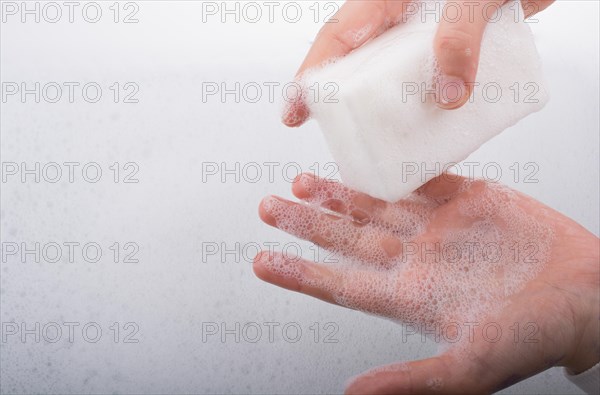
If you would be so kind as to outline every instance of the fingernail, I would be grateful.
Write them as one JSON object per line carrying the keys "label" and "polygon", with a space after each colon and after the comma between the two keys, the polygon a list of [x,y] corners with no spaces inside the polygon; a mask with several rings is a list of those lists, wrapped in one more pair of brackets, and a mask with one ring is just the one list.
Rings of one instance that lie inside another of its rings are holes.
{"label": "fingernail", "polygon": [[316,175],[307,173],[302,173],[299,177],[298,181],[308,190],[311,186],[312,184],[317,182],[318,181]]}
{"label": "fingernail", "polygon": [[278,226],[278,219],[280,216],[280,208],[282,203],[276,198],[272,196],[263,198],[261,202],[259,210],[259,216],[262,220],[262,221],[271,226],[276,227]]}
{"label": "fingernail", "polygon": [[266,251],[261,251],[255,256],[254,261],[254,262],[261,263],[268,263],[268,262],[273,260],[272,256]]}
{"label": "fingernail", "polygon": [[299,99],[294,101],[287,104],[282,118],[283,123],[288,126],[298,126],[306,120],[308,116],[308,111],[304,103],[301,99]]}
{"label": "fingernail", "polygon": [[467,88],[465,82],[461,78],[444,75],[440,75],[439,84],[437,92],[438,98],[438,104],[443,107],[450,108],[463,102],[464,98],[467,94]]}
{"label": "fingernail", "polygon": [[302,173],[298,175],[297,180],[297,181],[302,182],[309,182],[314,176],[310,174],[306,173]]}
{"label": "fingernail", "polygon": [[278,198],[274,196],[268,196],[262,199],[262,206],[267,213],[272,214],[273,211],[280,207],[281,207],[281,200]]}
{"label": "fingernail", "polygon": [[293,183],[292,188],[294,195],[301,199],[306,199],[310,197],[312,193],[310,179],[310,175],[306,174],[307,173],[302,173],[296,177]]}
{"label": "fingernail", "polygon": [[286,97],[285,99],[286,103],[282,119],[282,122],[288,126],[294,127],[299,126],[308,118],[308,109],[304,100],[305,98],[305,94],[302,82],[300,80],[296,80],[292,85],[296,89],[287,89],[285,92]]}

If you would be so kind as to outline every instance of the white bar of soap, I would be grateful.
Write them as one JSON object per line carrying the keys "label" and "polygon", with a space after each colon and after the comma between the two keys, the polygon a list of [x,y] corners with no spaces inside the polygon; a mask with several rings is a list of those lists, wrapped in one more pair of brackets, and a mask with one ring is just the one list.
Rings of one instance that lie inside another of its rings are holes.
{"label": "white bar of soap", "polygon": [[320,95],[304,98],[313,118],[317,120],[325,136],[331,153],[338,164],[341,178],[346,185],[375,197],[392,202],[399,200],[437,175],[449,165],[465,159],[485,142],[528,115],[543,108],[548,99],[543,83],[540,61],[531,31],[525,19],[519,2],[510,1],[491,17],[484,36],[476,85],[469,102],[458,110],[443,110],[436,107],[434,96],[425,92],[431,90],[435,72],[433,41],[439,20],[430,15],[424,21],[421,13],[398,25],[344,57],[334,62],[306,73],[302,79],[307,89],[317,90]]}

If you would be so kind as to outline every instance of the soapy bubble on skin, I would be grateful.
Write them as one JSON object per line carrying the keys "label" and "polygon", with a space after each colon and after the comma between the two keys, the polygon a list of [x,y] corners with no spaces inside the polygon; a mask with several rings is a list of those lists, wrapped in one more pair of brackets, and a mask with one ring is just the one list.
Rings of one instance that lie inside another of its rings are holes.
{"label": "soapy bubble on skin", "polygon": [[440,391],[443,387],[443,381],[441,378],[436,377],[427,379],[426,384],[428,388],[429,389],[433,391]]}
{"label": "soapy bubble on skin", "polygon": [[[264,264],[270,272],[295,279],[301,284],[323,289],[332,295],[337,304],[400,321],[426,325],[456,322],[475,322],[507,306],[510,296],[522,290],[526,283],[537,276],[549,260],[553,231],[519,206],[519,194],[503,186],[479,180],[464,180],[459,188],[450,194],[432,197],[420,189],[397,204],[381,204],[365,208],[362,201],[365,196],[334,182],[312,182],[304,176],[299,181],[310,196],[305,203],[291,205],[277,199],[266,199],[263,207],[275,220],[278,228],[301,238],[314,240],[334,252],[339,263],[330,266],[337,275],[327,281],[303,275],[300,261],[292,262],[277,254]],[[493,244],[500,251],[492,259],[486,258],[480,248],[471,253],[467,247],[462,248],[460,254],[451,257],[439,256],[433,258],[416,253],[408,256],[401,249],[396,256],[391,256],[382,245],[389,238],[426,245],[453,245],[460,246]],[[516,251],[514,246],[522,246],[524,242],[530,242],[535,248],[535,254]],[[357,223],[352,212],[362,209],[363,220]],[[457,216],[445,218],[449,210],[448,205],[455,205],[452,209]],[[340,214],[329,209],[333,205]]]}

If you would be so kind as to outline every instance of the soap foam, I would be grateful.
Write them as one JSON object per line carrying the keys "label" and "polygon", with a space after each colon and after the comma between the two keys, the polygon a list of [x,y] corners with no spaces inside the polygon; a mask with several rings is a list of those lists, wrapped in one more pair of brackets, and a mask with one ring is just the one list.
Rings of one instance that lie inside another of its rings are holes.
{"label": "soap foam", "polygon": [[[548,100],[542,79],[541,67],[531,31],[525,22],[521,6],[509,2],[492,17],[484,35],[477,78],[470,101],[460,109],[450,111],[437,108],[432,91],[440,92],[438,81],[439,71],[433,51],[433,41],[440,15],[423,18],[415,15],[362,46],[348,55],[333,62],[306,72],[301,79],[306,90],[317,88],[319,94],[306,102],[312,117],[318,121],[334,158],[338,163],[341,177],[347,186],[391,202],[398,200],[439,174],[446,165],[462,161],[485,142],[526,116],[541,109]],[[404,170],[407,164],[417,164],[421,170],[413,175]],[[340,89],[332,100],[325,100],[330,97],[332,83]],[[437,173],[423,170],[437,168]]]}
{"label": "soap foam", "polygon": [[[337,183],[312,181],[305,175],[300,181],[311,196],[304,204],[292,205],[274,198],[265,200],[263,208],[275,219],[278,228],[299,237],[312,240],[318,235],[322,244],[334,252],[336,264],[332,266],[337,274],[329,283],[307,278],[300,264],[282,255],[274,255],[264,264],[271,272],[295,279],[301,284],[324,289],[333,296],[338,304],[415,325],[420,329],[429,325],[475,322],[509,305],[511,296],[522,290],[528,282],[537,276],[549,260],[554,230],[522,208],[524,196],[501,185],[478,180],[464,180],[458,189],[446,194],[433,196],[420,189],[399,203],[371,205],[372,211],[358,221],[350,221],[352,210],[363,210],[363,196]],[[417,252],[402,249],[392,256],[381,246],[391,239],[420,248]],[[333,203],[340,213],[332,213],[329,209]],[[448,246],[453,246],[446,255],[441,251]],[[492,246],[487,251],[482,246]]]}

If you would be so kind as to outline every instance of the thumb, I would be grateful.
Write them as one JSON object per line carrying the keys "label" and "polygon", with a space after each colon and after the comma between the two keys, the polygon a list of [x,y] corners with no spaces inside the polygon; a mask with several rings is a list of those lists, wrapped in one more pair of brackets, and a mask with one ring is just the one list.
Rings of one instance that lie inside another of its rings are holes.
{"label": "thumb", "polygon": [[484,2],[476,2],[468,0],[446,2],[434,42],[434,50],[440,70],[439,82],[436,88],[437,102],[438,106],[444,109],[457,109],[467,102],[471,94],[476,77],[479,60],[481,43],[485,29],[489,19],[494,17],[494,12],[503,4],[505,0],[491,0]]}
{"label": "thumb", "polygon": [[359,394],[363,395],[368,394],[418,394],[441,393],[456,394],[485,393],[485,389],[481,387],[481,382],[477,378],[477,372],[464,372],[466,365],[462,364],[449,354],[442,355],[423,360],[406,363],[397,363],[379,367],[362,374],[351,381],[347,387],[345,393],[347,395]]}

